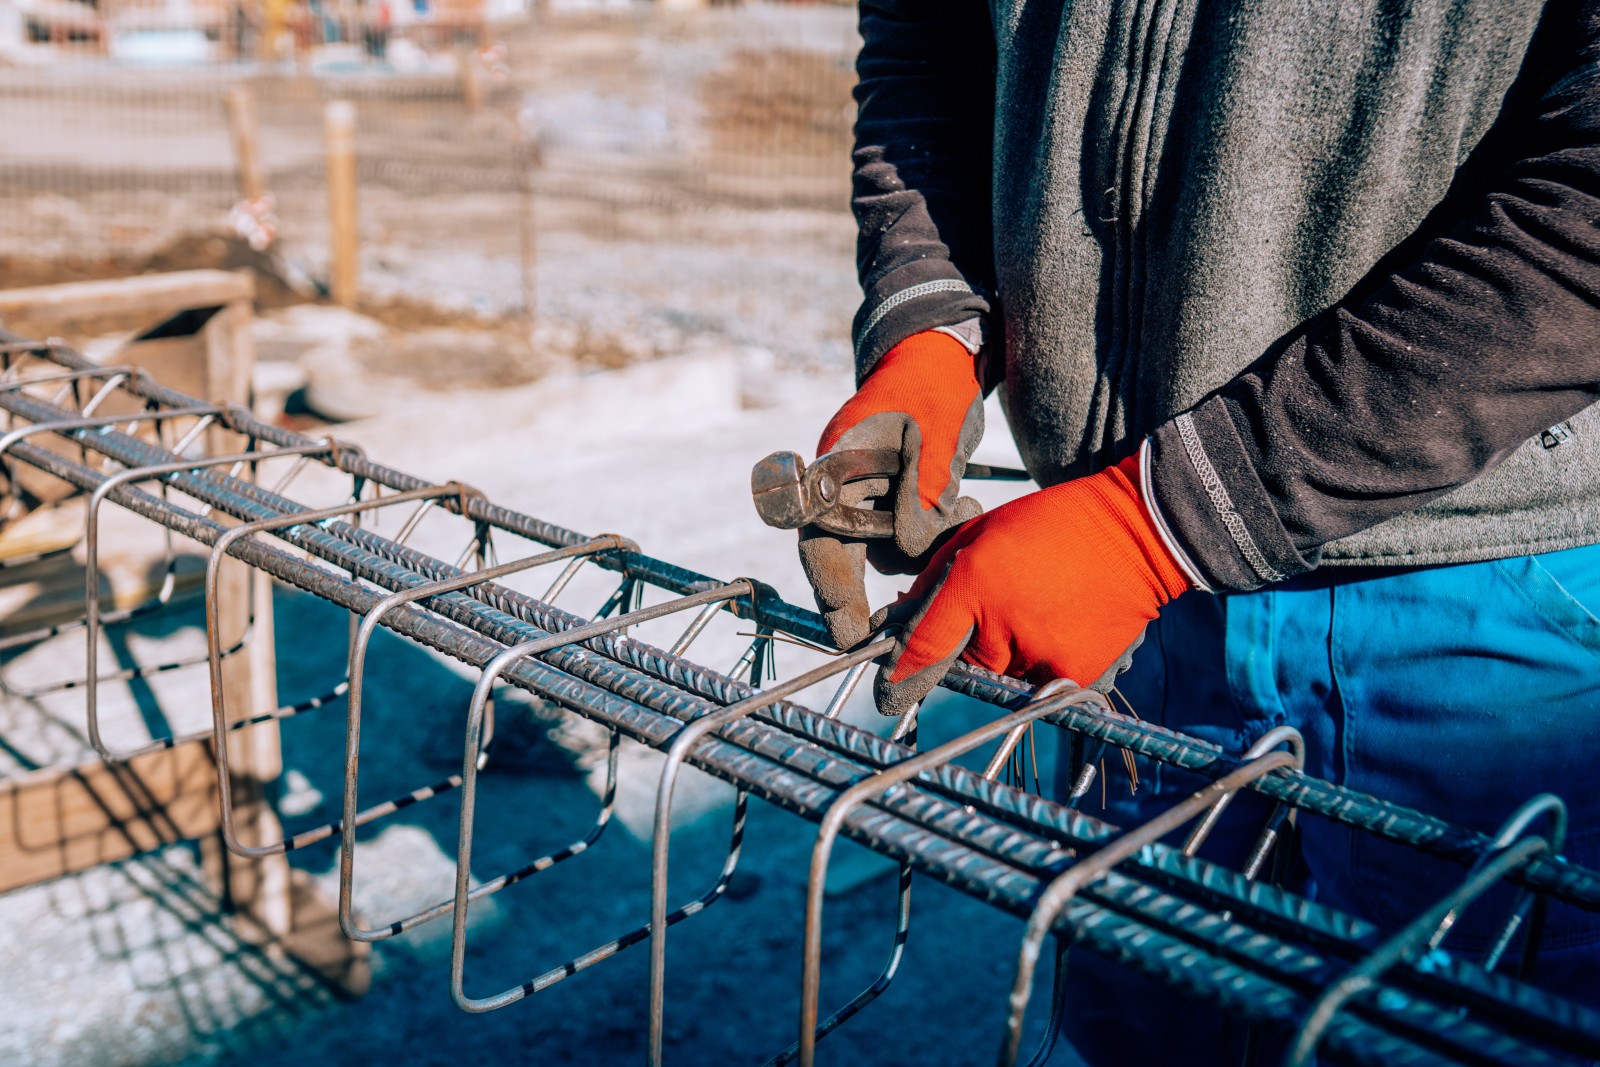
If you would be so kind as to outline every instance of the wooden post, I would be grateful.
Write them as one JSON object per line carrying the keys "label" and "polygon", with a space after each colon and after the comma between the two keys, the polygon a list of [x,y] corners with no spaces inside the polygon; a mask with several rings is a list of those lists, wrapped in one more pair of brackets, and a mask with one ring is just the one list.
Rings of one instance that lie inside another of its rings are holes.
{"label": "wooden post", "polygon": [[473,113],[482,109],[485,95],[482,66],[477,60],[475,48],[471,45],[460,45],[457,49],[457,55],[462,97],[467,109]]}
{"label": "wooden post", "polygon": [[[230,855],[220,843],[214,762],[209,739],[139,756],[123,765],[89,761],[77,766],[49,768],[0,781],[0,892],[145,851],[167,842],[200,837],[203,866],[210,880],[245,923],[237,931],[270,951],[286,951],[355,995],[366,990],[370,946],[346,941],[340,933],[334,900],[291,869],[284,854],[253,860]],[[248,272],[195,271],[0,293],[0,322],[25,317],[28,323],[86,329],[94,321],[161,320],[182,309],[214,309],[197,334],[134,341],[109,357],[151,370],[162,383],[217,402],[249,403],[254,355],[251,327],[253,284]],[[224,659],[222,685],[231,719],[238,721],[278,707],[270,578],[232,558],[225,560],[218,580],[222,644],[236,644],[254,619],[245,647]],[[283,832],[269,795],[283,768],[277,722],[271,720],[228,734],[234,809],[239,836],[250,844],[278,840]],[[82,609],[83,574],[68,556],[6,570],[12,588],[25,610],[0,613],[0,630],[50,622],[38,613],[54,586],[41,568],[65,566],[62,605]],[[214,453],[245,450],[247,442],[230,431],[214,426],[209,444]],[[175,596],[198,592],[199,583],[180,578]],[[108,576],[118,574],[109,551],[100,560]],[[99,409],[113,414],[120,397],[110,397]],[[131,547],[138,575],[149,569]],[[142,602],[144,594],[135,587],[126,599]],[[117,586],[112,585],[112,604],[119,605]],[[0,537],[0,558],[10,546]]]}
{"label": "wooden post", "polygon": [[537,245],[535,190],[533,174],[540,161],[539,145],[530,134],[524,133],[518,138],[517,159],[519,183],[519,250],[523,308],[531,338],[537,323]]}
{"label": "wooden post", "polygon": [[266,183],[261,168],[259,149],[259,129],[253,95],[245,86],[235,85],[227,90],[225,101],[228,121],[233,145],[240,196],[247,201],[255,201],[266,194]]}
{"label": "wooden post", "polygon": [[[222,662],[222,689],[231,719],[247,719],[278,707],[270,577],[232,558],[223,560],[218,579],[219,633],[224,647],[233,647],[248,635],[244,648]],[[252,844],[280,839],[282,828],[267,793],[283,771],[277,727],[256,726],[228,734],[235,815],[240,838]],[[251,307],[246,300],[227,304],[207,322],[202,333],[205,388],[201,395],[233,403],[249,405],[254,356]],[[276,855],[253,861],[223,854],[227,872],[225,887],[232,901],[274,937],[287,937],[293,925],[287,856]],[[215,454],[249,449],[251,442],[217,427],[209,444]]]}
{"label": "wooden post", "polygon": [[335,303],[348,307],[355,307],[358,287],[358,261],[355,150],[355,107],[350,101],[330,101],[325,110],[325,130],[327,159],[326,174],[329,192],[330,256],[330,291]]}

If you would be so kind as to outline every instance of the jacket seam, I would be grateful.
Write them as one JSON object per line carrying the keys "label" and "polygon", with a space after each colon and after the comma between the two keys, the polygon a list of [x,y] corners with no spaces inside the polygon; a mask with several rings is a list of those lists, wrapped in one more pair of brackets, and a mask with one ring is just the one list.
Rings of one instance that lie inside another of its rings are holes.
{"label": "jacket seam", "polygon": [[923,296],[943,292],[973,293],[971,286],[962,280],[946,278],[922,282],[892,294],[877,305],[862,326],[856,348],[858,359],[862,347],[882,320],[900,306]]}
{"label": "jacket seam", "polygon": [[1266,582],[1278,581],[1284,577],[1267,560],[1251,535],[1241,515],[1237,512],[1222,480],[1206,453],[1190,414],[1186,412],[1176,417],[1174,421],[1187,454],[1218,517],[1230,535],[1235,545],[1258,578]]}

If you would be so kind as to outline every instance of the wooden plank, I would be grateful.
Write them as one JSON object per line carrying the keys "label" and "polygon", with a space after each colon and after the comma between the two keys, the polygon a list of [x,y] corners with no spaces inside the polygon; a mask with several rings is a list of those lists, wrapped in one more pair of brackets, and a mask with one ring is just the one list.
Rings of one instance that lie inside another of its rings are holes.
{"label": "wooden plank", "polygon": [[[252,594],[258,622],[243,653],[222,661],[223,698],[231,720],[246,719],[278,707],[270,577],[232,558],[224,560],[218,574],[218,624],[223,646],[232,646],[249,629]],[[284,832],[267,792],[283,771],[279,730],[274,722],[231,733],[227,742],[232,775],[235,824],[240,840],[251,845],[280,840]],[[204,349],[197,359],[204,378],[203,396],[224,402],[249,404],[254,357],[250,304],[237,300],[209,319],[199,337]],[[231,899],[276,937],[287,937],[295,925],[288,858],[281,854],[250,861],[230,854],[213,856],[211,866],[223,875]],[[209,434],[208,446],[215,455],[245,450],[248,441],[217,426]]]}
{"label": "wooden plank", "polygon": [[[5,583],[0,586],[0,638],[83,620],[86,613],[86,573],[81,561],[65,554],[9,567]],[[105,612],[133,609],[156,598],[167,571],[153,553],[132,554],[115,552],[103,558],[99,583],[101,609]],[[204,590],[204,558],[190,552],[175,557],[174,588],[164,610],[179,611],[179,605],[199,602]]]}
{"label": "wooden plank", "polygon": [[[250,588],[254,585],[260,614],[243,653],[222,660],[222,689],[230,722],[241,720],[276,707],[275,654],[270,612],[270,578],[235,559],[224,559],[218,578],[219,631],[224,646],[233,645],[248,626]],[[275,721],[230,733],[227,738],[235,829],[240,841],[251,846],[281,840],[284,829],[268,797],[268,786],[281,776],[283,769],[279,729]],[[288,858],[284,853],[251,860],[224,851],[209,858],[219,869],[231,899],[277,938],[287,936],[294,927]]]}
{"label": "wooden plank", "polygon": [[[206,397],[244,405],[251,403],[253,369],[256,361],[252,328],[252,309],[248,303],[241,301],[227,304],[207,322],[199,338],[204,347],[203,364],[207,388]],[[236,437],[231,444],[241,450],[250,446],[244,437]]]}
{"label": "wooden plank", "polygon": [[78,499],[47,507],[40,507],[26,513],[0,528],[0,562],[65,550],[76,544],[83,534],[86,509],[82,500]]}
{"label": "wooden plank", "polygon": [[208,743],[194,742],[174,748],[139,756],[120,766],[94,760],[66,770],[47,769],[0,781],[0,893],[128,857],[165,845],[215,833],[219,812],[214,765]]}
{"label": "wooden plank", "polygon": [[0,322],[24,316],[30,324],[53,319],[77,328],[82,321],[118,318],[138,314],[162,317],[185,309],[213,307],[254,299],[254,279],[249,273],[214,270],[195,270],[6,290],[0,290]]}

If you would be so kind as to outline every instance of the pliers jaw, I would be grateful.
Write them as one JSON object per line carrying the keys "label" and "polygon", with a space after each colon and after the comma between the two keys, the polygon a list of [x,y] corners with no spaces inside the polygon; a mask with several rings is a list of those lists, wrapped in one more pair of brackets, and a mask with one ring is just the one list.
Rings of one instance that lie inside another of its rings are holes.
{"label": "pliers jaw", "polygon": [[751,474],[752,493],[757,512],[767,525],[786,530],[811,525],[838,536],[865,539],[885,539],[894,536],[893,513],[842,504],[844,486],[864,480],[897,477],[902,469],[899,450],[883,449],[838,450],[823,456],[807,466],[798,454],[791,451],[775,452],[756,464]]}

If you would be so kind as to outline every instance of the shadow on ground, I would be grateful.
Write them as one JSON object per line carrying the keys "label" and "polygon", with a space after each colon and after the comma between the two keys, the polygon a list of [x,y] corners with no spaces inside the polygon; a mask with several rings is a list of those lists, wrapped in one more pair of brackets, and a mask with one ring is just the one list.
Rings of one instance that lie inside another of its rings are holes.
{"label": "shadow on ground", "polygon": [[[644,1057],[648,951],[639,946],[497,1012],[471,1016],[454,1007],[448,992],[449,917],[377,944],[371,993],[355,1001],[339,997],[300,967],[246,944],[216,920],[219,904],[202,883],[191,850],[177,849],[117,865],[108,878],[66,878],[49,887],[57,909],[92,938],[104,999],[84,1006],[83,1062],[142,1064],[248,1062],[266,1067],[319,1063],[440,1065],[513,1060],[544,1063],[633,1064]],[[738,876],[717,905],[671,929],[667,1013],[668,1059],[679,1064],[761,1063],[793,1039],[797,1012],[803,891],[815,826],[754,801]],[[883,997],[821,1045],[823,1063],[936,1065],[986,1062],[993,1057],[1021,928],[1020,922],[920,877],[913,891],[911,936],[900,976]],[[625,792],[618,815],[592,850],[473,906],[466,990],[477,997],[513,987],[643,923],[648,911],[649,847],[629,827],[645,826],[657,768],[651,755],[636,750],[624,753],[624,775],[648,776],[648,786]],[[510,743],[508,768],[493,762],[481,778],[473,875],[485,880],[583,836],[598,807],[603,766],[578,730],[546,735],[554,719],[522,698],[500,702],[501,744]],[[458,768],[471,680],[422,647],[381,630],[369,653],[360,781],[362,806],[436,782]],[[391,921],[451,895],[459,808],[454,791],[402,809],[362,831],[354,898],[368,926]],[[875,978],[890,950],[896,881],[882,876],[827,902],[823,1010],[841,1003]],[[346,706],[340,701],[283,723],[284,790],[280,800],[292,833],[339,817]],[[280,699],[286,704],[327,690],[344,675],[347,615],[303,594],[280,590],[275,597]],[[690,900],[712,883],[725,855],[733,791],[712,782],[673,842],[673,901]],[[925,719],[925,747],[976,725],[983,711],[952,702]],[[292,862],[334,892],[338,852],[331,840],[291,854]],[[113,1021],[128,1009],[156,1015],[149,1039],[116,1047]],[[1047,1016],[1046,987],[1029,1015],[1035,1033]],[[159,711],[140,703],[148,722],[159,728]],[[845,843],[834,863],[859,850]]]}

